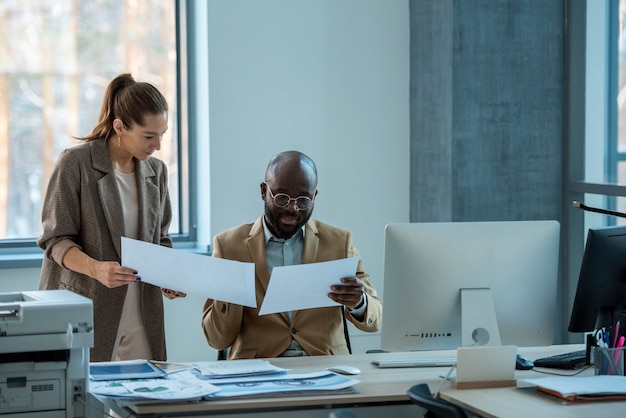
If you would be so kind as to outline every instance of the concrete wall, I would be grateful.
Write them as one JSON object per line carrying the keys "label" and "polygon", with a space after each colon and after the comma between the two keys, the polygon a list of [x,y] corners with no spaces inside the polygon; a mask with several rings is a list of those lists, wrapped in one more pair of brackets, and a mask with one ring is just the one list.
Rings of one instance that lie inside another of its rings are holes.
{"label": "concrete wall", "polygon": [[411,221],[453,221],[561,219],[563,207],[561,193],[563,181],[562,143],[564,114],[564,2],[560,0],[539,1],[529,0],[449,0],[411,1]]}

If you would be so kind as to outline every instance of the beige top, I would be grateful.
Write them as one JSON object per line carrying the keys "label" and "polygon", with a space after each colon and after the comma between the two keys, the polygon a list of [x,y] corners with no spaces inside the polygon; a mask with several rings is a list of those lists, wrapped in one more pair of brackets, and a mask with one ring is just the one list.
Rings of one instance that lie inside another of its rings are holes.
{"label": "beige top", "polygon": [[[111,360],[115,361],[137,359],[147,359],[151,357],[141,306],[139,283],[132,283],[128,286]],[[137,239],[138,233],[138,199],[135,173],[125,173],[115,170],[116,178],[120,192],[124,217],[125,237]]]}

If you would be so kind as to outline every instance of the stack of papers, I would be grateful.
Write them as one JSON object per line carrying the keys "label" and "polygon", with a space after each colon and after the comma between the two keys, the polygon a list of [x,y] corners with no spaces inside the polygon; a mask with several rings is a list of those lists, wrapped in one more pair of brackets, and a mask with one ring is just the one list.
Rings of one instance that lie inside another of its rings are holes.
{"label": "stack of papers", "polygon": [[355,392],[352,387],[360,381],[339,374],[327,371],[313,373],[275,376],[254,377],[246,378],[244,382],[240,379],[225,379],[219,382],[213,381],[213,383],[219,390],[204,398],[207,399],[218,399],[232,397],[244,397],[267,396],[273,394],[281,395],[290,394],[294,395],[299,394],[316,394],[343,391],[349,390],[351,394]]}
{"label": "stack of papers", "polygon": [[552,395],[565,400],[574,401],[621,400],[626,399],[626,377],[613,375],[579,376],[554,376],[522,380],[525,382],[535,386],[538,391]]}
{"label": "stack of papers", "polygon": [[[164,400],[221,399],[231,397],[250,397],[273,394],[324,393],[342,391],[355,391],[351,388],[360,381],[327,371],[303,374],[287,375],[287,370],[275,366],[265,360],[251,360],[210,361],[165,368],[158,368],[154,363],[144,360],[120,362],[91,363],[90,368],[90,380],[89,391],[95,394],[112,397],[135,398],[144,398],[156,400]],[[151,368],[159,369],[161,376],[156,378],[146,378],[153,372]]]}
{"label": "stack of papers", "polygon": [[273,365],[268,361],[264,360],[246,359],[241,360],[225,361],[209,361],[192,363],[193,365],[205,379],[241,378],[246,377],[273,375],[283,375],[287,373],[286,369],[280,368]]}

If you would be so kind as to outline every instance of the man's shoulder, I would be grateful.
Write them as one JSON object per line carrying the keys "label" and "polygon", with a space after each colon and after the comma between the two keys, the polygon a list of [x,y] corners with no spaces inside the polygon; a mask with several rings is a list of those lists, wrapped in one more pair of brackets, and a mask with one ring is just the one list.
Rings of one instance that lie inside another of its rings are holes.
{"label": "man's shoulder", "polygon": [[217,238],[221,240],[226,240],[235,238],[240,237],[245,237],[249,236],[255,223],[251,222],[249,223],[245,223],[228,229],[223,231],[216,235],[216,239]]}
{"label": "man's shoulder", "polygon": [[311,218],[308,222],[308,227],[313,231],[319,235],[324,235],[328,234],[333,235],[349,235],[352,233],[347,229],[315,219]]}

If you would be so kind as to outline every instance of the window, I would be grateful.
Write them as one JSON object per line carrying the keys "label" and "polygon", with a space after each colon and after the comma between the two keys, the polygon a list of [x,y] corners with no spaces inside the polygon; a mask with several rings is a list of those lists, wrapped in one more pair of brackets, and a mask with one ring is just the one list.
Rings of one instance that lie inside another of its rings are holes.
{"label": "window", "polygon": [[[583,151],[584,175],[575,180],[579,181],[587,205],[626,213],[626,143],[626,42],[624,29],[622,24],[625,11],[626,0],[606,0],[601,2],[587,2],[586,17],[586,63],[585,94],[586,98],[585,115],[586,125]],[[626,223],[626,219],[613,216],[600,216],[588,212],[585,216],[585,229],[591,227],[608,226]]]}
{"label": "window", "polygon": [[[615,178],[618,185],[626,185],[626,31],[624,27],[624,20],[626,17],[626,0],[619,0],[619,3],[614,1],[614,5],[610,11],[610,25],[609,25],[611,44],[611,66],[616,68],[614,80],[611,80],[615,88],[610,89],[611,93],[610,100],[615,110],[609,113],[615,118],[611,123],[616,127],[617,136],[616,140],[610,141],[610,147],[609,158],[611,169],[609,175],[611,179]],[[621,212],[626,212],[626,199],[621,198],[613,205],[615,209]]]}
{"label": "window", "polygon": [[130,72],[136,80],[153,83],[166,97],[170,107],[168,133],[157,156],[168,165],[170,177],[170,190],[174,215],[170,231],[176,239],[189,239],[189,206],[186,199],[188,182],[185,151],[189,148],[181,132],[185,129],[184,113],[185,93],[180,76],[187,55],[180,46],[185,40],[176,34],[184,34],[184,2],[173,0],[112,0],[87,2],[72,0],[25,0],[0,2],[0,35],[3,40],[0,47],[0,248],[34,247],[36,238],[41,232],[41,207],[49,176],[59,153],[78,142],[73,138],[88,134],[96,124],[105,87],[119,73]]}
{"label": "window", "polygon": [[[569,116],[566,138],[568,169],[568,183],[566,193],[566,204],[576,200],[592,207],[622,212],[626,212],[626,35],[623,27],[626,14],[626,0],[588,0],[570,2],[567,20],[569,32],[569,44],[568,48]],[[626,224],[626,218],[582,211],[569,207],[565,212],[567,227],[565,278],[566,318],[568,318],[576,286],[588,229],[622,224]]]}

